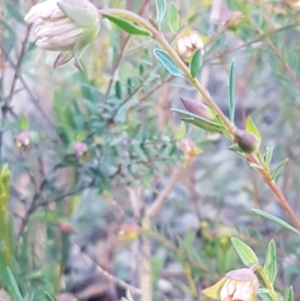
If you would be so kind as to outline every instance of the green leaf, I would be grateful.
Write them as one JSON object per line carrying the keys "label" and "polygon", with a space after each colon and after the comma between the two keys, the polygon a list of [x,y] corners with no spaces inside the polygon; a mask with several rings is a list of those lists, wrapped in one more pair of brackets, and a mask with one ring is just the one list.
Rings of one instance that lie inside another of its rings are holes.
{"label": "green leaf", "polygon": [[288,158],[284,160],[278,164],[274,171],[272,175],[272,181],[275,181],[278,176],[282,170],[284,166],[285,166],[288,161]]}
{"label": "green leaf", "polygon": [[235,74],[234,67],[234,63],[233,61],[230,68],[229,85],[229,114],[230,120],[233,124],[234,121],[235,111]]}
{"label": "green leaf", "polygon": [[20,7],[11,1],[6,1],[6,8],[10,15],[12,17],[18,22],[22,24],[25,24],[24,18],[23,17],[19,10],[17,9]]}
{"label": "green leaf", "polygon": [[46,291],[45,290],[46,299],[50,301],[58,301],[53,297]]}
{"label": "green leaf", "polygon": [[300,231],[299,231],[295,228],[279,218],[272,215],[261,210],[257,209],[252,209],[250,210],[257,214],[278,224],[284,228],[285,228],[299,235],[300,235]]}
{"label": "green leaf", "polygon": [[122,98],[122,90],[121,85],[119,80],[117,80],[115,84],[115,93],[117,98],[121,100]]}
{"label": "green leaf", "polygon": [[181,122],[177,130],[176,134],[176,138],[180,140],[181,139],[185,137],[186,133],[186,124],[185,122]]}
{"label": "green leaf", "polygon": [[193,56],[190,63],[190,74],[192,78],[198,77],[197,76],[202,66],[203,61],[202,58],[202,54],[201,49],[197,49],[193,55]]}
{"label": "green leaf", "polygon": [[273,154],[273,148],[271,147],[272,148],[267,148],[265,153],[264,155],[266,164],[268,165],[266,166],[270,166]]}
{"label": "green leaf", "polygon": [[245,126],[247,131],[252,134],[258,139],[259,143],[260,144],[262,140],[261,136],[253,120],[250,116],[248,116],[246,122],[246,126]]}
{"label": "green leaf", "polygon": [[265,301],[273,301],[273,300],[269,292],[265,291],[261,292],[258,293],[259,297]]}
{"label": "green leaf", "polygon": [[170,7],[169,8],[169,25],[170,29],[173,33],[177,33],[178,29],[179,31],[180,23],[180,17],[176,7],[174,3],[171,3]]}
{"label": "green leaf", "polygon": [[[225,128],[224,125],[208,120],[187,111],[181,110],[182,109],[171,108],[171,111],[181,114],[188,117],[189,119],[186,119],[183,121],[188,122],[194,124],[197,126],[202,127],[203,124],[214,128],[218,131],[220,131],[220,129]],[[190,119],[191,117],[193,119]]]}
{"label": "green leaf", "polygon": [[275,280],[277,272],[276,252],[276,246],[274,240],[272,239],[269,244],[266,253],[265,263],[264,266],[264,270],[266,274],[269,281],[270,281],[273,285]]}
{"label": "green leaf", "polygon": [[14,292],[18,300],[19,301],[24,301],[23,297],[22,296],[16,281],[12,273],[10,268],[8,267],[7,266],[7,270],[8,276],[9,278]]}
{"label": "green leaf", "polygon": [[166,1],[164,0],[155,0],[156,6],[156,21],[159,26],[160,26],[165,16],[166,12]]}
{"label": "green leaf", "polygon": [[29,120],[23,115],[21,115],[19,121],[20,129],[23,131],[28,130],[30,125],[29,122]]}
{"label": "green leaf", "polygon": [[290,286],[286,294],[285,295],[284,301],[294,301],[294,297],[293,286]]}
{"label": "green leaf", "polygon": [[149,36],[150,34],[150,32],[143,29],[124,19],[120,18],[110,15],[103,14],[103,16],[122,29],[126,32],[133,35],[138,35]]}
{"label": "green leaf", "polygon": [[240,240],[234,237],[230,239],[239,256],[242,261],[246,266],[251,267],[251,266],[259,264],[258,258],[257,257],[253,250],[246,244]]}
{"label": "green leaf", "polygon": [[169,73],[175,76],[184,77],[181,71],[177,66],[172,59],[168,54],[168,53],[160,49],[155,48],[153,51],[153,52],[155,56],[162,65],[166,68]]}
{"label": "green leaf", "polygon": [[222,129],[218,126],[219,127],[213,126],[212,126],[204,120],[198,120],[191,118],[181,118],[181,120],[185,122],[196,126],[210,132],[216,133],[221,131]]}
{"label": "green leaf", "polygon": [[80,131],[76,136],[76,140],[79,141],[85,141],[87,138],[87,132],[85,131]]}

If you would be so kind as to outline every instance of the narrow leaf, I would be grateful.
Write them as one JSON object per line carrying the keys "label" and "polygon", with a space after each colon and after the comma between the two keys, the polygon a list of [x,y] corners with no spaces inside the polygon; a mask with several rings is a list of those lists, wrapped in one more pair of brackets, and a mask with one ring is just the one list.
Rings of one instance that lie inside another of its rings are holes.
{"label": "narrow leaf", "polygon": [[179,30],[180,22],[180,17],[176,7],[174,3],[171,3],[169,10],[169,24],[170,30],[174,33],[175,33]]}
{"label": "narrow leaf", "polygon": [[293,286],[290,286],[288,290],[284,299],[284,301],[294,301],[294,297]]}
{"label": "narrow leaf", "polygon": [[270,281],[273,285],[275,280],[277,272],[276,252],[276,246],[274,240],[272,239],[269,244],[266,253],[265,263],[264,266],[264,270],[266,274],[269,281]]}
{"label": "narrow leaf", "polygon": [[253,134],[258,140],[260,144],[262,140],[260,133],[257,128],[253,120],[250,116],[248,116],[246,122],[246,129],[249,133]]}
{"label": "narrow leaf", "polygon": [[190,74],[192,78],[198,77],[197,76],[202,66],[203,61],[202,60],[202,54],[201,49],[197,49],[193,55],[193,56],[190,63]]}
{"label": "narrow leaf", "polygon": [[276,223],[283,227],[299,235],[300,235],[300,233],[297,229],[290,225],[286,222],[277,217],[274,216],[261,210],[257,209],[252,209],[250,210],[257,214]]}
{"label": "narrow leaf", "polygon": [[122,91],[121,84],[119,80],[117,80],[115,84],[115,93],[117,98],[121,100],[122,98]]}
{"label": "narrow leaf", "polygon": [[219,133],[223,130],[219,127],[213,126],[206,122],[207,121],[192,119],[194,118],[181,118],[181,120],[185,122],[196,126],[210,132],[217,133],[217,132]]}
{"label": "narrow leaf", "polygon": [[185,122],[181,122],[177,130],[176,134],[176,138],[180,140],[181,139],[185,137],[186,133],[186,124]]}
{"label": "narrow leaf", "polygon": [[188,117],[192,117],[193,119],[202,121],[209,125],[214,126],[220,129],[221,128],[226,128],[223,125],[216,122],[211,121],[203,118],[199,116],[194,114],[187,111],[181,110],[182,109],[171,108],[171,111],[182,114],[183,115]]}
{"label": "narrow leaf", "polygon": [[278,164],[274,171],[272,175],[272,179],[274,182],[282,170],[284,166],[285,166],[288,161],[288,158],[284,160]]}
{"label": "narrow leaf", "polygon": [[120,18],[110,15],[103,14],[103,16],[122,29],[126,32],[133,35],[138,35],[149,36],[150,34],[150,32],[143,29],[124,19]]}
{"label": "narrow leaf", "polygon": [[24,301],[23,297],[22,296],[16,281],[12,273],[10,268],[8,267],[7,266],[7,270],[8,276],[9,278],[14,292],[18,300],[19,301]]}
{"label": "narrow leaf", "polygon": [[246,244],[240,240],[236,238],[231,238],[231,241],[239,256],[242,261],[246,266],[250,267],[254,265],[259,264],[258,258],[257,257],[253,250]]}
{"label": "narrow leaf", "polygon": [[230,121],[233,122],[234,122],[235,110],[235,74],[234,67],[234,63],[233,61],[230,68],[229,85],[229,113]]}
{"label": "narrow leaf", "polygon": [[45,293],[47,300],[51,301],[55,301],[57,300],[53,298],[55,297],[52,297],[46,290]]}
{"label": "narrow leaf", "polygon": [[166,1],[164,0],[155,0],[156,6],[156,21],[159,26],[160,26],[165,16],[166,12]]}
{"label": "narrow leaf", "polygon": [[168,53],[160,49],[155,48],[153,51],[153,52],[155,56],[162,65],[167,69],[169,73],[175,76],[184,77],[181,71],[177,66],[172,59],[168,54]]}
{"label": "narrow leaf", "polygon": [[265,161],[268,167],[269,166],[270,166],[273,154],[273,148],[267,148],[265,154]]}

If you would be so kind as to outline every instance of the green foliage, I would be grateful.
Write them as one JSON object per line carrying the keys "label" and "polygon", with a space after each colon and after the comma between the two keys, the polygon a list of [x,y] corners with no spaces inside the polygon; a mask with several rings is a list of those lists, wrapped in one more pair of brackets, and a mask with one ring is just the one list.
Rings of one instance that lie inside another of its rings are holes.
{"label": "green foliage", "polygon": [[133,23],[127,21],[127,20],[110,15],[108,15],[104,14],[103,16],[119,27],[126,32],[130,34],[135,35],[149,36],[150,34],[151,33],[139,27],[134,25]]}
{"label": "green foliage", "polygon": [[172,59],[168,54],[168,53],[160,49],[155,48],[153,51],[153,52],[155,56],[158,60],[167,70],[170,74],[175,75],[173,76],[183,77],[183,75],[181,71],[177,66]]}
{"label": "green foliage", "polygon": [[171,31],[175,33],[179,30],[180,24],[180,16],[174,3],[171,3],[169,6],[169,18],[168,16],[169,22],[169,26]]}
{"label": "green foliage", "polygon": [[240,240],[236,238],[231,238],[232,243],[238,254],[240,258],[245,265],[249,267],[259,264],[258,258],[257,257],[253,250],[246,244]]}
{"label": "green foliage", "polygon": [[[112,291],[115,281],[127,289],[127,300],[142,300],[153,293],[153,300],[199,299],[198,288],[212,285],[218,291],[211,291],[211,296],[218,297],[227,272],[248,266],[259,276],[258,298],[268,301],[293,301],[299,292],[296,281],[299,277],[299,228],[271,214],[284,216],[283,207],[276,204],[272,188],[276,187],[286,195],[287,205],[296,211],[299,192],[299,94],[300,64],[297,26],[299,10],[279,2],[223,1],[227,12],[216,25],[211,17],[211,1],[156,1],[146,6],[144,1],[122,1],[110,0],[98,11],[103,19],[99,35],[87,48],[80,61],[81,71],[68,64],[53,71],[54,53],[37,47],[35,33],[24,23],[24,16],[33,1],[5,1],[5,11],[1,19],[0,91],[0,263],[0,286],[14,301],[59,300],[64,292],[71,293],[82,286],[74,279],[80,276],[90,284],[96,280],[100,288],[106,279]],[[264,152],[244,153],[235,143],[235,129],[244,128],[258,139]],[[187,27],[198,31],[205,46],[201,51],[188,39],[187,46],[193,55],[185,62],[178,54],[178,37],[185,37]],[[178,100],[182,97],[188,97],[207,104],[207,119],[183,110]],[[139,230],[140,222],[157,203],[160,207],[147,229]],[[120,237],[121,230],[131,222],[136,226],[128,236],[134,240],[124,243]],[[17,142],[21,132],[29,133],[30,144],[23,149]],[[100,271],[95,276],[80,267]],[[201,156],[194,150],[198,147],[204,150]],[[256,215],[248,213],[253,206],[266,210],[251,209]],[[142,271],[144,259],[149,272]],[[179,277],[171,273],[174,265]]]}
{"label": "green foliage", "polygon": [[193,56],[190,63],[190,74],[192,78],[193,78],[197,77],[198,73],[199,73],[202,66],[202,56],[201,49],[197,49],[193,55]]}

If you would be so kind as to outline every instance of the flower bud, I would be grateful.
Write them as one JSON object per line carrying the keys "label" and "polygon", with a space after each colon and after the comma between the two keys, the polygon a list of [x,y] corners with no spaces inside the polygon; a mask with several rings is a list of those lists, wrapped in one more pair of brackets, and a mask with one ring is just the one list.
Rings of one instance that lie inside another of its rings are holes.
{"label": "flower bud", "polygon": [[258,150],[260,144],[258,140],[254,135],[250,133],[245,130],[237,130],[234,135],[236,142],[242,151],[246,153],[252,153]]}
{"label": "flower bud", "polygon": [[141,229],[139,225],[135,224],[126,224],[122,225],[120,230],[118,233],[118,235],[121,241],[124,242],[128,242],[133,240],[137,238],[140,234]]}
{"label": "flower bud", "polygon": [[31,139],[30,132],[28,131],[21,131],[16,138],[16,144],[17,148],[24,150],[30,149],[29,148],[31,144]]}
{"label": "flower bud", "polygon": [[180,97],[180,99],[183,105],[189,112],[199,116],[205,119],[212,121],[214,120],[214,116],[212,110],[207,106],[190,98]]}
{"label": "flower bud", "polygon": [[231,29],[235,29],[235,26],[241,22],[244,18],[244,14],[243,16],[242,12],[238,11],[233,11],[231,15],[227,21],[226,20],[225,27]]}
{"label": "flower bud", "polygon": [[37,38],[36,45],[47,50],[66,52],[59,54],[55,63],[55,67],[62,65],[72,58],[79,59],[85,47],[95,38],[99,31],[100,25],[99,15],[96,7],[88,0],[50,0],[34,5],[25,17],[26,22],[34,25]]}
{"label": "flower bud", "polygon": [[88,160],[90,156],[90,155],[87,144],[81,141],[76,141],[74,146],[74,150],[75,156],[79,159],[84,162]]}
{"label": "flower bud", "polygon": [[204,44],[200,35],[197,31],[193,30],[189,27],[186,27],[182,32],[177,39],[176,43],[177,49],[178,54],[182,57],[183,60],[188,61],[191,59],[194,53],[197,49],[201,49],[203,52]]}
{"label": "flower bud", "polygon": [[189,160],[191,159],[195,159],[199,154],[203,153],[203,150],[198,146],[190,139],[186,138],[179,140],[177,144],[179,149],[184,153],[185,158]]}
{"label": "flower bud", "polygon": [[219,299],[222,301],[251,301],[255,300],[258,293],[259,282],[257,277],[251,269],[243,268],[244,269],[239,269],[228,272],[224,278],[223,278],[213,286],[203,290],[202,293],[205,295],[214,299]]}

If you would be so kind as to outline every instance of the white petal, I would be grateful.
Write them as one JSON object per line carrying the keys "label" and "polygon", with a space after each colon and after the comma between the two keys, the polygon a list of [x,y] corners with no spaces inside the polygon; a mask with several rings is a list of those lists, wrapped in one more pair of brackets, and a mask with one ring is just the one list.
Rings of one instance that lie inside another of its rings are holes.
{"label": "white petal", "polygon": [[[36,33],[38,37],[60,35],[65,33],[76,28],[79,28],[75,23],[68,20],[70,22],[63,22],[65,23],[59,22],[61,23],[51,22],[50,22],[44,25],[46,26],[40,26],[38,29],[37,27]],[[81,29],[81,33],[83,31],[82,27]]]}
{"label": "white petal", "polygon": [[76,42],[76,39],[77,41],[79,35],[82,33],[82,29],[81,28],[77,28],[75,29],[74,29],[61,35],[53,36],[54,37],[49,37],[49,44],[51,44],[51,48],[54,50],[59,50],[59,51],[63,49],[65,50],[67,49],[71,50]]}
{"label": "white petal", "polygon": [[225,301],[229,298],[228,297],[232,295],[235,289],[234,282],[231,281],[231,279],[227,279],[222,288],[220,293],[220,297],[221,301]]}
{"label": "white petal", "polygon": [[39,18],[49,18],[52,14],[56,16],[58,15],[62,16],[64,15],[63,13],[58,6],[57,3],[60,0],[49,0],[44,2],[43,2],[36,5],[32,7],[25,17],[25,21],[28,23],[33,23]]}
{"label": "white petal", "polygon": [[196,44],[198,42],[199,38],[198,34],[194,33],[192,33],[190,37],[190,41],[194,44]]}
{"label": "white petal", "polygon": [[243,282],[237,286],[232,299],[235,300],[250,300],[251,296],[253,293],[253,289],[252,282]]}

